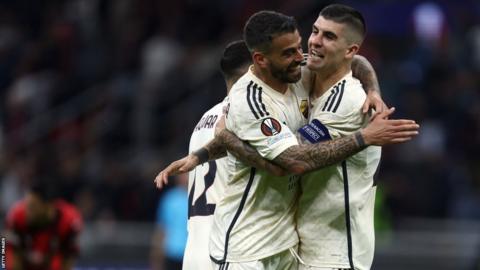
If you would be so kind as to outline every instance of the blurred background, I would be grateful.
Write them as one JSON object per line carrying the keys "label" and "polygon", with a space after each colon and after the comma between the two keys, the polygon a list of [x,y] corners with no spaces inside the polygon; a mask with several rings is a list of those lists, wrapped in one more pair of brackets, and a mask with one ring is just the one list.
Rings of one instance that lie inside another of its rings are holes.
{"label": "blurred background", "polygon": [[[153,180],[160,169],[187,153],[190,134],[203,112],[223,99],[226,89],[217,64],[225,44],[241,37],[242,26],[250,15],[261,9],[272,9],[297,17],[304,41],[304,50],[313,23],[322,7],[333,2],[317,0],[182,0],[168,1],[146,0],[0,0],[0,216],[4,219],[9,208],[23,196],[28,185],[41,172],[47,171],[59,181],[64,198],[78,206],[86,224],[81,240],[81,254],[77,264],[78,269],[149,269],[155,259],[152,250],[152,240],[165,193],[154,188]],[[412,118],[421,124],[421,133],[413,142],[384,148],[378,183],[377,248],[373,269],[480,269],[477,257],[480,253],[480,88],[480,2],[476,0],[438,1],[336,1],[358,8],[366,18],[368,32],[361,51],[375,66],[386,103],[397,108],[395,116]]]}

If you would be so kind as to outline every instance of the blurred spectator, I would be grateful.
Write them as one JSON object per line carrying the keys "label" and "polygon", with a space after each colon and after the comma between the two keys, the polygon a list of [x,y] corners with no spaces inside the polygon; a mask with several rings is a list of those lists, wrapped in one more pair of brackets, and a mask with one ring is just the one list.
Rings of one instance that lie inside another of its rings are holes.
{"label": "blurred spectator", "polygon": [[158,205],[157,214],[156,229],[152,244],[151,259],[151,267],[155,270],[181,270],[184,251],[186,244],[187,237],[188,195],[187,191],[188,185],[188,174],[182,174],[175,177],[174,186],[166,191],[161,198]]}
{"label": "blurred spectator", "polygon": [[55,182],[51,179],[45,179],[45,181],[37,181],[31,185],[29,190],[23,199],[15,204],[9,211],[6,222],[7,248],[7,269],[16,270],[64,270],[73,269],[74,261],[77,256],[79,251],[77,240],[78,236],[82,229],[82,219],[79,213],[74,206],[58,198],[58,191],[54,186]]}

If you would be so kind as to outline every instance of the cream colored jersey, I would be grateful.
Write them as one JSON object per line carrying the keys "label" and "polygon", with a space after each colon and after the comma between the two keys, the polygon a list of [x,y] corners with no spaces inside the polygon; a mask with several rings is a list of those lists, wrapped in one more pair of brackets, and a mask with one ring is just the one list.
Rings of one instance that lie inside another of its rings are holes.
{"label": "cream colored jersey", "polygon": [[[294,214],[298,192],[298,177],[275,177],[262,170],[249,167],[229,153],[228,158],[228,180],[226,189],[223,197],[217,205],[214,217],[214,224],[210,245],[210,254],[213,261],[217,263],[230,262],[242,262],[258,260],[281,252],[297,244],[298,240],[294,222]],[[290,85],[286,93],[282,94],[272,89],[255,76],[250,69],[233,87],[229,95],[229,108],[226,119],[226,128],[251,145],[266,159],[272,160],[289,147],[299,144],[293,132],[307,122],[301,111],[302,104],[306,102],[307,96],[300,83]]]}
{"label": "cream colored jersey", "polygon": [[[378,166],[381,154],[381,147],[371,146],[340,163],[311,173],[302,177],[301,184],[302,194],[299,201],[297,223],[300,241],[299,254],[305,264],[318,267],[333,268],[370,269],[374,252],[374,226],[373,222],[375,193],[376,189],[373,178]],[[300,133],[312,143],[331,138],[334,139],[352,134],[367,124],[368,116],[364,115],[361,111],[366,95],[359,81],[353,78],[350,72],[333,87],[311,103],[310,123],[300,129]]]}
{"label": "cream colored jersey", "polygon": [[[188,235],[183,262],[183,270],[213,269],[208,250],[208,246],[213,219],[213,215],[216,205],[224,191],[227,177],[226,158],[215,160],[198,166],[194,170],[189,173],[188,188],[188,200],[189,204],[188,217]],[[195,127],[190,140],[189,151],[190,153],[202,147],[214,138],[214,132],[216,124],[221,118],[223,114],[223,110],[227,104],[226,99],[206,112]]]}

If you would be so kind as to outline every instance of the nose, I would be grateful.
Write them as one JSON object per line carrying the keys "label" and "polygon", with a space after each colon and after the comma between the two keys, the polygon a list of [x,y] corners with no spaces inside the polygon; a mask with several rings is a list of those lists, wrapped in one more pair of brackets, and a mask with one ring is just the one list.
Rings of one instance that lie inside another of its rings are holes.
{"label": "nose", "polygon": [[296,51],[295,56],[295,61],[299,62],[303,61],[304,57],[303,56],[303,50],[302,48],[298,48]]}
{"label": "nose", "polygon": [[317,34],[315,35],[311,35],[310,40],[310,42],[308,42],[312,45],[311,46],[319,47],[323,45],[322,40],[321,34]]}

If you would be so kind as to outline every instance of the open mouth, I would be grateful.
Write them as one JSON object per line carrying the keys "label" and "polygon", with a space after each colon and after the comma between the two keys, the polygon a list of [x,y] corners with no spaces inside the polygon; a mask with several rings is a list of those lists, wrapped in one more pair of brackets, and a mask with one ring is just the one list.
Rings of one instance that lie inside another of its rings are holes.
{"label": "open mouth", "polygon": [[319,52],[313,49],[311,49],[309,54],[309,58],[311,58],[313,60],[320,60],[324,58],[325,56]]}

